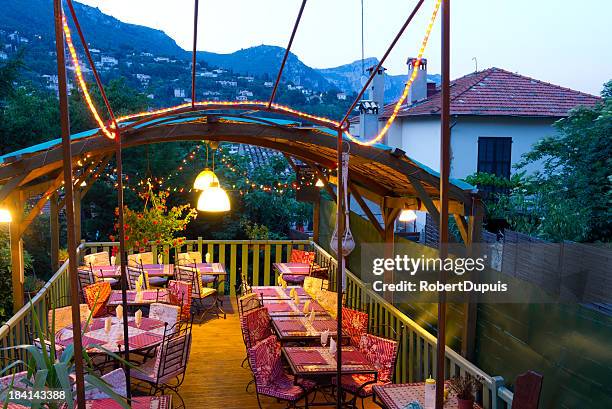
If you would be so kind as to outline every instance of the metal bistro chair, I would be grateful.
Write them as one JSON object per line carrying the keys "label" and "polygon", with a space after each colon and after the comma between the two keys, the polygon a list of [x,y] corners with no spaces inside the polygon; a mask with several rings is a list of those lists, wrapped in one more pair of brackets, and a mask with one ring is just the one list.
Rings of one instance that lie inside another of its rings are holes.
{"label": "metal bistro chair", "polygon": [[[226,318],[226,314],[221,307],[217,289],[217,279],[213,283],[213,287],[205,287],[202,282],[201,274],[198,268],[186,268],[183,265],[183,268],[178,267],[176,271],[178,280],[187,282],[192,285],[192,306],[196,313],[200,314],[200,319],[203,319],[208,312],[215,312],[218,319],[222,313],[224,319]],[[212,303],[208,307],[205,303],[207,299],[212,299]]]}
{"label": "metal bistro chair", "polygon": [[128,255],[128,265],[133,264],[131,265],[137,264],[142,270],[145,274],[144,276],[145,284],[147,289],[154,288],[152,287],[159,288],[167,285],[168,279],[164,277],[150,277],[146,270],[144,269],[144,265],[152,265],[157,263],[154,258],[153,252],[142,252]]}
{"label": "metal bistro chair", "polygon": [[[247,354],[241,365],[243,368],[245,362],[248,362],[248,350],[253,347],[259,342],[265,339],[273,334],[270,317],[267,308],[263,307],[259,307],[246,312],[241,318],[240,323]],[[254,377],[246,386],[247,393],[250,385],[254,383]]]}
{"label": "metal bistro chair", "polygon": [[188,320],[191,315],[191,305],[192,286],[190,282],[180,281],[174,280],[170,280],[168,284],[168,288],[169,300],[170,304],[174,305],[179,306],[181,310],[180,315],[182,320]]}
{"label": "metal bistro chair", "polygon": [[[364,399],[373,395],[373,385],[382,385],[393,383],[395,379],[395,370],[399,354],[399,350],[402,340],[402,330],[400,329],[399,336],[393,327],[386,325],[382,325],[378,327],[378,333],[386,332],[390,334],[393,338],[387,338],[366,333],[362,335],[358,348],[366,358],[377,370],[377,374],[365,374],[343,375],[340,384],[341,393],[349,394],[353,396],[349,403],[349,407],[356,408],[356,401],[360,398],[362,409],[364,406]],[[337,380],[334,378],[331,382],[337,386]]]}
{"label": "metal bistro chair", "polygon": [[184,380],[187,364],[189,359],[192,339],[192,329],[193,319],[186,321],[178,321],[174,326],[170,327],[166,325],[163,338],[155,353],[154,358],[146,361],[132,372],[132,377],[148,384],[149,388],[148,395],[154,395],[160,393],[165,395],[165,391],[169,389],[181,400],[181,407],[185,407],[184,401],[179,393],[179,389]]}
{"label": "metal bistro chair", "polygon": [[142,265],[132,258],[131,260],[128,260],[127,269],[126,267],[128,279],[128,288],[131,290],[136,290],[136,284],[142,275],[142,283],[144,287],[143,289],[147,289],[147,285],[144,272]]}
{"label": "metal bistro chair", "polygon": [[351,346],[358,347],[362,336],[367,333],[368,329],[369,317],[367,313],[345,307],[342,307],[342,327],[349,337]]}
{"label": "metal bistro chair", "polygon": [[92,270],[85,267],[79,267],[78,270],[79,297],[81,302],[85,302],[85,298],[83,293],[83,289],[88,286],[95,283],[95,279]]}

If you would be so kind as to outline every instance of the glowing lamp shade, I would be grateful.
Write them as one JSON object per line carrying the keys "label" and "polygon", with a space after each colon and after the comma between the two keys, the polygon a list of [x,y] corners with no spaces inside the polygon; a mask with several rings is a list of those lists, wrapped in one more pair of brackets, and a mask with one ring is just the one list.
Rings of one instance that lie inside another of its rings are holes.
{"label": "glowing lamp shade", "polygon": [[417,219],[417,215],[414,210],[408,209],[403,209],[400,214],[398,220],[401,222],[411,222]]}
{"label": "glowing lamp shade", "polygon": [[12,217],[10,213],[7,209],[0,209],[0,223],[9,223],[12,221]]}
{"label": "glowing lamp shade", "polygon": [[219,181],[215,173],[208,168],[206,168],[198,174],[194,182],[193,188],[196,190],[205,190],[211,186],[215,182],[218,186]]}
{"label": "glowing lamp shade", "polygon": [[213,182],[207,189],[203,190],[199,197],[197,204],[197,210],[204,212],[225,212],[230,210],[230,202],[227,193],[219,186],[218,182]]}
{"label": "glowing lamp shade", "polygon": [[321,179],[317,179],[316,183],[315,184],[316,187],[323,187],[324,185],[323,181]]}

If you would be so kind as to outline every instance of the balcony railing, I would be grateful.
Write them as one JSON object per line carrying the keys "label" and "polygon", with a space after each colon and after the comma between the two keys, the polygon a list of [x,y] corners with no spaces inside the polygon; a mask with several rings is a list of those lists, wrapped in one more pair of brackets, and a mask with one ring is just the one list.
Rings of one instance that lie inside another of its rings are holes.
{"label": "balcony railing", "polygon": [[[184,251],[199,251],[203,254],[209,253],[212,261],[225,263],[228,273],[227,282],[220,288],[233,295],[240,276],[245,274],[253,284],[268,285],[276,283],[276,273],[272,267],[272,263],[288,261],[293,248],[314,247],[317,262],[329,268],[331,288],[335,287],[337,264],[332,256],[315,243],[303,240],[268,241],[264,240],[204,240],[200,238],[196,240],[188,240],[177,247],[150,248],[156,258],[158,253],[163,254],[164,263],[174,259],[176,253]],[[367,311],[370,317],[370,331],[379,335],[390,335],[391,328],[402,335],[402,344],[396,370],[396,382],[421,382],[430,375],[436,376],[436,338],[399,310],[374,292],[347,269],[346,302],[349,307]],[[45,326],[49,308],[64,306],[70,303],[69,291],[68,262],[65,262],[38,294],[0,328],[0,344],[3,348],[31,342],[30,335],[34,309]],[[484,409],[505,409],[511,407],[513,396],[512,392],[504,386],[504,378],[491,376],[446,346],[445,365],[445,377],[468,373],[482,378],[482,391],[480,400]],[[119,244],[115,242],[89,243],[82,242],[77,251],[79,259],[85,254],[101,251],[110,251]],[[3,365],[18,359],[26,360],[25,351],[5,350],[0,353]]]}

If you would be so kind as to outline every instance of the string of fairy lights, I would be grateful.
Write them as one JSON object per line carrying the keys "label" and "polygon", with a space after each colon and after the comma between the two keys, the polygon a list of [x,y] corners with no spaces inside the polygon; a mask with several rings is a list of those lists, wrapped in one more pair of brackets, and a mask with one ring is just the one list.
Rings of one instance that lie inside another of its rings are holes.
{"label": "string of fairy lights", "polygon": [[[344,126],[346,125],[325,117],[310,114],[287,106],[274,103],[270,104],[266,101],[196,101],[161,109],[130,114],[115,119],[117,124],[148,117],[157,116],[186,109],[201,108],[224,108],[269,110],[298,117],[302,119],[311,121],[335,129],[342,129],[346,137],[353,142],[362,145],[372,145],[380,141],[386,134],[397,117],[406,99],[416,77],[434,24],[441,5],[442,0],[435,0],[436,2],[417,56],[415,60],[413,72],[406,83],[402,94],[396,103],[392,112],[382,129],[374,137],[367,141],[360,140],[352,135]],[[79,86],[89,109],[102,132],[105,136],[111,139],[115,138],[114,124],[106,125],[98,112],[92,99],[83,76],[79,59],[73,43],[71,33],[65,15],[62,18],[65,37]]]}

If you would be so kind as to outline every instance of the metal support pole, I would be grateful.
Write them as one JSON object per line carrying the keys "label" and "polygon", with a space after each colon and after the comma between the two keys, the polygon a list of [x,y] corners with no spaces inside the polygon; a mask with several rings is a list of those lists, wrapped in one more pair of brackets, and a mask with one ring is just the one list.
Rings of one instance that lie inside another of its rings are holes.
{"label": "metal support pole", "polygon": [[196,94],[196,54],[197,42],[198,20],[199,0],[195,0],[194,9],[194,18],[193,41],[192,64],[192,83],[191,104],[193,109],[195,108]]}
{"label": "metal support pole", "polygon": [[302,0],[302,3],[291,34],[289,42],[287,47],[274,85],[271,96],[269,100],[267,108],[270,109],[275,97],[286,62],[295,36],[297,31],[298,26],[300,22],[307,0]]}
{"label": "metal support pole", "polygon": [[337,265],[336,281],[337,301],[337,349],[336,358],[337,362],[336,375],[338,389],[337,398],[337,408],[339,409],[343,406],[342,397],[340,390],[340,381],[342,378],[342,354],[341,345],[342,323],[342,306],[343,290],[344,258],[342,253],[344,232],[345,228],[344,204],[343,200],[344,192],[342,169],[342,152],[343,132],[340,127],[338,130],[337,151],[337,220],[338,227],[337,232],[337,241]]}
{"label": "metal support pole", "polygon": [[[66,203],[68,256],[70,261],[68,266],[70,281],[71,306],[73,330],[75,334],[81,334],[81,322],[80,313],[77,268],[76,239],[74,221],[75,216],[74,212],[72,170],[72,162],[68,97],[64,47],[64,37],[62,19],[63,14],[61,0],[54,0],[54,21],[58,74],[58,85],[60,112],[60,119],[62,140],[64,186]],[[85,402],[84,375],[82,349],[82,340],[80,336],[73,337],[77,405],[79,409],[85,409]]]}
{"label": "metal support pole", "polygon": [[[122,142],[119,127],[116,130],[116,137],[115,150],[118,187],[118,219],[119,225],[119,247],[121,278],[122,304],[123,306],[123,321],[124,343],[125,349],[124,354],[124,358],[128,363],[130,359],[129,336],[127,298],[128,281],[127,274],[127,254],[125,246],[125,231],[124,208],[123,176],[122,167]],[[128,388],[126,389],[128,402],[131,402],[131,391],[129,386],[131,378],[129,365],[124,365]]]}
{"label": "metal support pole", "polygon": [[[441,133],[440,156],[440,208],[439,243],[440,259],[445,260],[448,255],[448,240],[449,234],[448,229],[449,207],[448,209],[449,193],[450,159],[450,7],[450,0],[442,0],[442,14],[441,69]],[[436,409],[442,409],[445,371],[445,346],[446,318],[446,293],[442,290],[439,294],[438,315],[436,390]],[[441,281],[446,282],[446,273],[441,271]]]}

